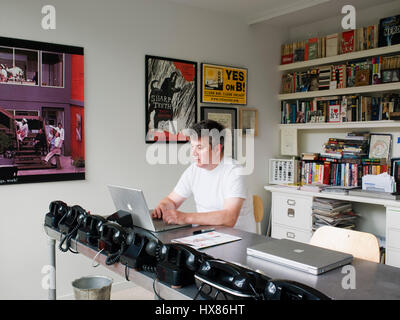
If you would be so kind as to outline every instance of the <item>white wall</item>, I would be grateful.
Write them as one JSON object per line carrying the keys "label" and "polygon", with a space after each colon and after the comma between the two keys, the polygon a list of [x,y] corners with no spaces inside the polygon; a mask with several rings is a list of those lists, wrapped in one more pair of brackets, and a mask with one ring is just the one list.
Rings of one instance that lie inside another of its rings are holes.
{"label": "white wall", "polygon": [[[144,142],[145,123],[144,90],[144,55],[150,54],[202,62],[248,67],[248,106],[259,108],[259,135],[255,141],[255,171],[249,178],[250,191],[263,197],[265,206],[269,209],[269,199],[263,187],[267,180],[267,159],[278,153],[278,142],[279,104],[275,97],[280,85],[280,78],[275,71],[280,58],[280,44],[287,40],[287,32],[262,25],[251,27],[229,16],[153,0],[118,0],[56,1],[2,0],[0,6],[3,13],[0,23],[1,36],[85,47],[85,128],[87,176],[86,181],[46,183],[0,186],[0,244],[1,248],[0,279],[0,299],[47,299],[47,292],[41,288],[41,269],[48,261],[47,241],[42,226],[48,205],[52,200],[60,199],[71,205],[78,204],[95,214],[107,215],[113,212],[113,204],[105,185],[110,183],[142,188],[151,208],[170,191],[185,168],[183,165],[165,165],[151,166],[146,162],[145,155],[147,146]],[[72,293],[70,282],[81,276],[95,273],[110,274],[103,269],[90,268],[91,261],[84,257],[57,251],[57,275],[58,297]],[[47,4],[55,5],[57,14],[57,29],[50,31],[41,30],[41,7]],[[191,200],[184,208],[194,208]],[[114,276],[117,282],[123,280]]]}
{"label": "white wall", "polygon": [[[304,152],[321,152],[323,149],[323,144],[331,137],[335,137],[340,138],[345,136],[348,131],[369,131],[372,133],[389,133],[393,135],[392,154],[393,157],[400,157],[400,146],[397,142],[398,137],[400,137],[400,128],[391,129],[385,128],[381,129],[375,128],[371,129],[367,127],[362,129],[346,130],[342,129],[334,130],[308,130],[300,131],[298,136],[299,146],[299,153]],[[318,20],[309,24],[298,26],[289,30],[290,41],[302,40],[317,36],[319,37],[338,32],[342,32],[341,21],[343,15],[339,12],[333,18],[322,20]],[[360,230],[373,233],[380,236],[385,236],[385,229],[386,219],[383,207],[379,206],[368,206],[359,204],[355,204],[355,210],[361,214],[357,227]],[[356,27],[366,26],[379,23],[379,19],[393,15],[400,14],[400,1],[394,1],[389,3],[375,6],[361,10],[356,10]]]}

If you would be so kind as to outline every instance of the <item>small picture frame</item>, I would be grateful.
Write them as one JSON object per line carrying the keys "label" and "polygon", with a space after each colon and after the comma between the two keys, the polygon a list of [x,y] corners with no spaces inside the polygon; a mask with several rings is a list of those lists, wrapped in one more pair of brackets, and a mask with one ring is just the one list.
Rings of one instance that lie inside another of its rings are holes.
{"label": "small picture frame", "polygon": [[372,134],[371,133],[370,138],[369,158],[374,159],[384,159],[388,160],[390,158],[392,141],[392,135],[390,134]]}
{"label": "small picture frame", "polygon": [[393,72],[393,70],[383,70],[382,73],[382,83],[388,83],[392,82]]}
{"label": "small picture frame", "polygon": [[355,86],[365,86],[370,84],[370,70],[358,70],[357,72],[356,70],[355,82]]}
{"label": "small picture frame", "polygon": [[332,122],[330,123],[336,122],[340,122],[341,105],[329,105],[328,111],[328,122]]}
{"label": "small picture frame", "polygon": [[392,82],[396,82],[400,81],[400,69],[395,69],[394,71],[393,69],[392,76]]}
{"label": "small picture frame", "polygon": [[239,111],[239,129],[243,130],[242,131],[243,136],[244,135],[246,134],[246,129],[253,129],[254,131],[254,136],[258,136],[258,109],[254,108],[249,108],[245,107],[247,108],[240,108]]}
{"label": "small picture frame", "polygon": [[235,129],[237,129],[237,108],[219,107],[205,106],[201,106],[200,111],[201,109],[201,120],[212,120],[216,121],[222,125],[226,129],[230,130],[231,134],[230,136],[226,136],[225,150],[224,153],[225,155],[236,159],[236,140]]}

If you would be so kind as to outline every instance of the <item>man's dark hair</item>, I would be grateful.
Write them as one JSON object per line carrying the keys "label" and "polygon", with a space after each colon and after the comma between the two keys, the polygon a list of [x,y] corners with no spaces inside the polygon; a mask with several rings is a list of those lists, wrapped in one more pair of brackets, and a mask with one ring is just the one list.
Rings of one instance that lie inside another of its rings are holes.
{"label": "man's dark hair", "polygon": [[223,154],[224,150],[224,145],[225,135],[224,126],[217,122],[213,120],[204,120],[195,124],[190,128],[192,131],[191,136],[196,135],[197,135],[196,138],[200,138],[206,133],[209,137],[209,144],[213,147],[217,144],[221,144],[221,151]]}

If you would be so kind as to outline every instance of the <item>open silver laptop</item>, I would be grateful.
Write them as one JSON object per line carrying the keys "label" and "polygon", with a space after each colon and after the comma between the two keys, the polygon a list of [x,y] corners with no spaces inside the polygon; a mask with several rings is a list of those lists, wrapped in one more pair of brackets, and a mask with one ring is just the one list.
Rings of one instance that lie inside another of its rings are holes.
{"label": "open silver laptop", "polygon": [[352,262],[353,258],[352,255],[315,246],[290,240],[286,239],[271,239],[266,242],[247,248],[247,254],[271,262],[302,271],[316,275],[323,273],[341,266]]}
{"label": "open silver laptop", "polygon": [[123,211],[128,212],[132,215],[133,223],[134,225],[151,231],[158,232],[184,227],[190,226],[192,225],[186,225],[168,224],[160,219],[154,219],[153,221],[151,214],[153,210],[149,210],[145,199],[142,190],[133,189],[125,187],[116,186],[108,185],[109,190],[117,211]]}

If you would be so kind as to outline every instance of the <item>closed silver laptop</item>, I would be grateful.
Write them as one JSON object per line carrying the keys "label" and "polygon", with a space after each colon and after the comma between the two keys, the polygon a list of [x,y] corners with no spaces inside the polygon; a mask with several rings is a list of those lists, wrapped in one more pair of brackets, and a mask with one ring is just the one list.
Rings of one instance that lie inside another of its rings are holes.
{"label": "closed silver laptop", "polygon": [[271,239],[263,243],[247,248],[247,254],[251,256],[257,257],[267,261],[275,263],[312,274],[317,275],[328,271],[352,262],[353,256],[349,254],[331,250],[307,244],[285,239]]}
{"label": "closed silver laptop", "polygon": [[178,228],[186,227],[192,225],[188,225],[168,224],[160,219],[153,219],[151,215],[153,210],[149,210],[145,199],[142,190],[135,189],[124,187],[108,185],[109,190],[117,211],[124,211],[130,213],[132,217],[134,225],[150,231],[157,232],[165,231]]}

